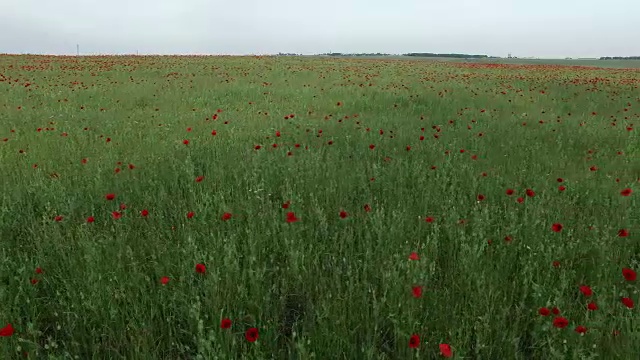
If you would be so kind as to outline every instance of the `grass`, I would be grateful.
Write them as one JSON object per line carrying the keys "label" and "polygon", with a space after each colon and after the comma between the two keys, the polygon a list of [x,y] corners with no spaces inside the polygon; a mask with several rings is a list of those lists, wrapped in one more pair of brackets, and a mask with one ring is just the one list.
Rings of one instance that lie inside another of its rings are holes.
{"label": "grass", "polygon": [[[635,359],[640,350],[640,315],[620,302],[624,296],[638,302],[638,282],[623,278],[622,268],[640,270],[640,225],[638,187],[640,176],[639,99],[640,71],[632,69],[595,69],[557,66],[490,65],[417,61],[251,57],[79,57],[1,56],[0,61],[0,283],[0,327],[12,324],[13,336],[0,337],[0,358],[65,359],[398,359],[443,357],[439,344],[449,344],[455,359]],[[257,327],[259,340],[247,342],[245,331]],[[557,316],[569,320],[565,329],[552,326]],[[540,316],[541,308],[556,308],[560,315]],[[408,346],[412,334],[421,338],[418,349]],[[232,320],[231,329],[220,329],[224,318]],[[580,286],[589,286],[594,294],[585,297]],[[598,310],[587,311],[587,303],[596,302]],[[196,272],[196,264],[206,265],[206,273]],[[588,328],[584,335],[574,331],[578,325]],[[560,232],[551,231],[555,222],[563,225]]]}

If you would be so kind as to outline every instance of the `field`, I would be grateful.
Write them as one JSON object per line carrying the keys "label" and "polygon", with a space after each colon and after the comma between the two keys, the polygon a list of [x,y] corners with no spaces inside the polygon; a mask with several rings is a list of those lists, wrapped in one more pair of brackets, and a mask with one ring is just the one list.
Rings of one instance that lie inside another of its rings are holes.
{"label": "field", "polygon": [[474,64],[408,60],[253,57],[58,57],[1,55],[0,61],[0,359],[439,359],[636,359],[640,349],[639,279],[640,253],[640,70],[547,65]]}

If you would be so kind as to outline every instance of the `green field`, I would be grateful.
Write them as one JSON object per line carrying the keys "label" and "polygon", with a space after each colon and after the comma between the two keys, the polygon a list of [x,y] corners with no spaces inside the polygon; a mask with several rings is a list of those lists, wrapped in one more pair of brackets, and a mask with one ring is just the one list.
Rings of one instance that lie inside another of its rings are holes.
{"label": "green field", "polygon": [[634,273],[640,269],[640,70],[395,60],[265,57],[78,57],[0,56],[0,336],[0,359],[437,359],[637,359],[640,349],[639,285]]}

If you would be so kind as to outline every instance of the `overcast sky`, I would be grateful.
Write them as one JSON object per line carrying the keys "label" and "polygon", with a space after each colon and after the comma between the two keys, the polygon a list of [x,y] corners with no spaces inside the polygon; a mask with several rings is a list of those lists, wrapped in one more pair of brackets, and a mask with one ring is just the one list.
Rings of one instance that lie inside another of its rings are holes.
{"label": "overcast sky", "polygon": [[506,56],[510,52],[515,56],[562,57],[640,56],[640,1],[636,0],[226,0],[0,0],[0,53],[75,54],[77,43],[81,53],[121,54],[125,53],[156,54],[262,54],[284,52],[310,54],[328,52],[370,52],[403,53],[407,52],[466,53]]}

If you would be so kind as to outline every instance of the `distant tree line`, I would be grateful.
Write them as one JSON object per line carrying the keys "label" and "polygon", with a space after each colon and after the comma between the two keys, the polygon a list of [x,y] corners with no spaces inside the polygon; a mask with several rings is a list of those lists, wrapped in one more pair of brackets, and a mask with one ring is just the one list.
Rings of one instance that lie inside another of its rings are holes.
{"label": "distant tree line", "polygon": [[628,57],[601,57],[600,60],[640,60],[640,56],[630,56]]}
{"label": "distant tree line", "polygon": [[482,55],[462,54],[458,54],[454,53],[450,54],[425,53],[408,53],[403,56],[425,57],[448,58],[463,58],[467,59],[469,58],[478,59],[489,58],[489,56],[487,55]]}
{"label": "distant tree line", "polygon": [[350,53],[330,52],[332,53],[327,53],[321,54],[319,55],[326,56],[339,56],[358,57],[363,56],[361,57],[370,56],[391,56],[391,54],[383,53]]}

